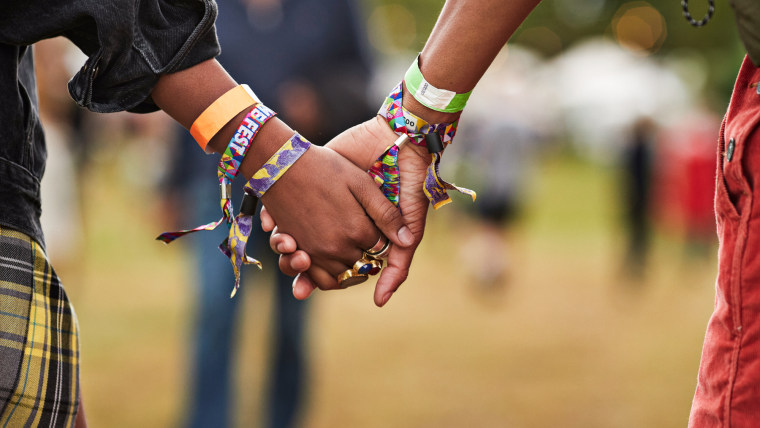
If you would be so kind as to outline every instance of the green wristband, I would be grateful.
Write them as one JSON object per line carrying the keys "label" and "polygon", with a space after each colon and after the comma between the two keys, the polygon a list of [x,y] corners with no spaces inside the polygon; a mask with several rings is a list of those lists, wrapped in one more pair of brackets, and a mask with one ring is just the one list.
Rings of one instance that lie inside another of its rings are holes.
{"label": "green wristband", "polygon": [[425,106],[433,110],[448,113],[455,113],[463,110],[472,92],[472,91],[459,94],[455,92],[434,87],[433,85],[426,81],[420,70],[417,57],[406,73],[404,79],[404,83],[406,87],[415,99]]}

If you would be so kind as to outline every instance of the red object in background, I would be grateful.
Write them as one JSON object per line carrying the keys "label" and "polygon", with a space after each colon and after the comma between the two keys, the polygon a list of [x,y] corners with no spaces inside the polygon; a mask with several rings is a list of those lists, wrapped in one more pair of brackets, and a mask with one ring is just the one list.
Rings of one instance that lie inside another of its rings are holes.
{"label": "red object in background", "polygon": [[657,222],[667,230],[677,231],[685,235],[687,239],[707,240],[715,238],[714,194],[715,188],[715,160],[720,124],[718,116],[705,113],[700,113],[686,118],[663,130],[658,137],[654,167],[653,181],[654,215]]}

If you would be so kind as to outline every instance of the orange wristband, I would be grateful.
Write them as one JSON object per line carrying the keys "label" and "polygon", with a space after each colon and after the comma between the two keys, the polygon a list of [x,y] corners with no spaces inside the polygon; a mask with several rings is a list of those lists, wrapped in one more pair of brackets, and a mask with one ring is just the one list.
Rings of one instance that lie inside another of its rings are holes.
{"label": "orange wristband", "polygon": [[260,102],[256,96],[247,84],[242,84],[231,89],[217,99],[200,114],[193,123],[190,129],[191,134],[204,151],[209,141],[231,120],[239,113],[245,109]]}

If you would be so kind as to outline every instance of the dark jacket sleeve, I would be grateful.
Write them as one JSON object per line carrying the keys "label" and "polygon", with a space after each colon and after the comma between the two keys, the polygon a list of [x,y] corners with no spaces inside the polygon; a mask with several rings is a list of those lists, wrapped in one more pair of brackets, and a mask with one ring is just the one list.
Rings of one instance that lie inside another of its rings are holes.
{"label": "dark jacket sleeve", "polygon": [[216,3],[211,0],[3,0],[0,3],[0,42],[15,45],[30,45],[42,39],[60,36],[67,37],[88,56],[87,61],[69,83],[69,93],[79,105],[98,112],[128,111],[145,112],[158,110],[149,96],[160,75],[182,70],[218,55],[220,51],[214,25],[217,13]]}

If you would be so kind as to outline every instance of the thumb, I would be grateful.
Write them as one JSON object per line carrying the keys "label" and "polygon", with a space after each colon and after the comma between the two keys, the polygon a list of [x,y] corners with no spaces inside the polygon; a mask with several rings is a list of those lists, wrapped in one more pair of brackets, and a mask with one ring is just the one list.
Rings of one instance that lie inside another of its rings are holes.
{"label": "thumb", "polygon": [[373,180],[369,178],[370,177],[363,173],[361,178],[354,181],[354,183],[351,187],[351,191],[356,200],[362,205],[367,214],[373,221],[377,227],[391,242],[402,247],[407,247],[414,244],[415,240],[411,231],[407,226],[403,218],[400,210],[388,200],[376,186]]}

